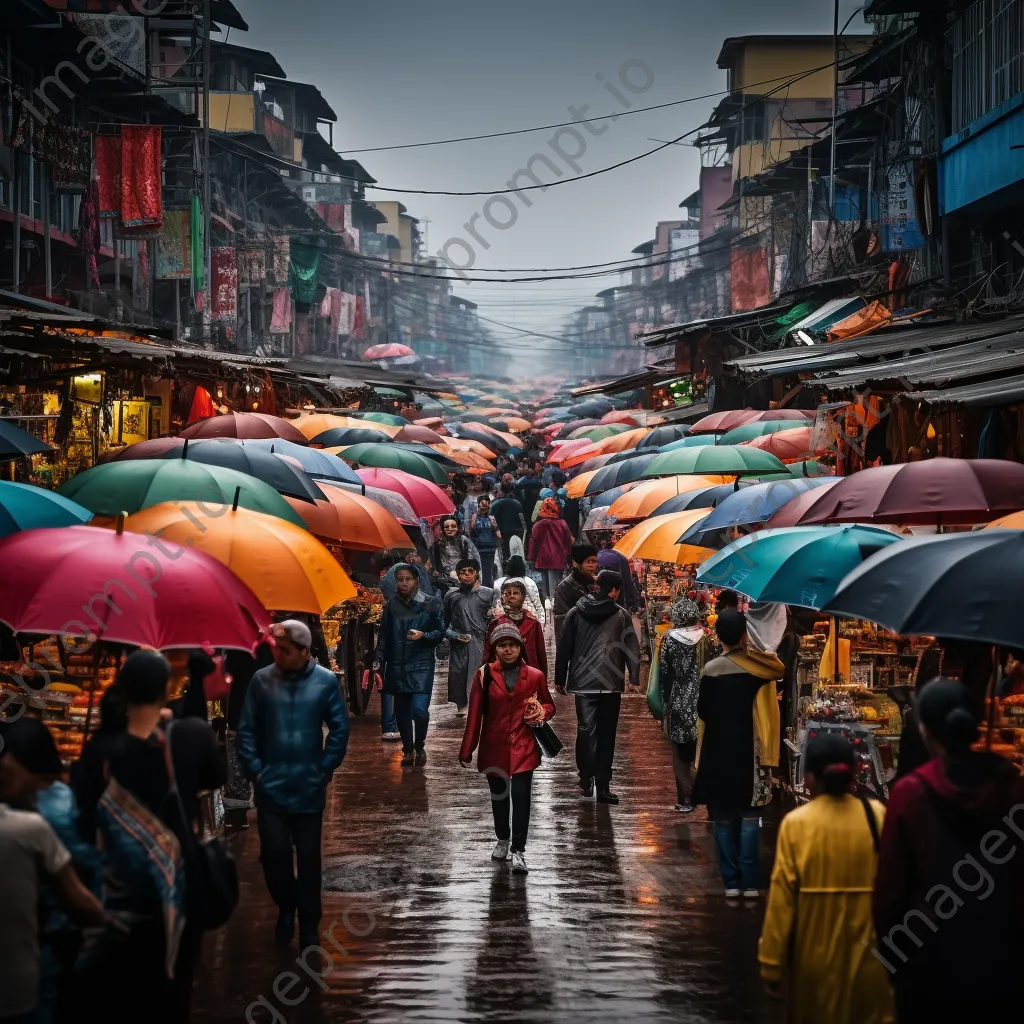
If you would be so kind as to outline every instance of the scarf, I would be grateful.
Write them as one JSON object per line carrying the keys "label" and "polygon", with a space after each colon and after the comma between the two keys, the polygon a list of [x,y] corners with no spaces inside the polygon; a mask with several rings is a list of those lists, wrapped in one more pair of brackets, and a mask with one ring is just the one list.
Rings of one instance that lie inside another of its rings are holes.
{"label": "scarf", "polygon": [[[780,763],[781,719],[779,706],[774,686],[761,686],[754,703],[754,728],[759,744],[762,765],[769,767],[778,767]],[[760,679],[777,681],[783,678],[785,673],[784,665],[775,654],[749,650],[745,652],[734,651],[726,655],[735,664],[754,677]]]}
{"label": "scarf", "polygon": [[561,510],[556,498],[550,497],[543,500],[538,514],[540,518],[549,519],[559,519],[561,516]]}

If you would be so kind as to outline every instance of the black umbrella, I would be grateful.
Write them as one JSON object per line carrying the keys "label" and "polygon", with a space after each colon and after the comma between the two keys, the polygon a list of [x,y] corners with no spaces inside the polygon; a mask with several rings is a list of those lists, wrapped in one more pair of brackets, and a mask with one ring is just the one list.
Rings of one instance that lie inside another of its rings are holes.
{"label": "black umbrella", "polygon": [[653,454],[650,450],[646,451],[636,448],[614,454],[604,465],[608,466],[631,460],[641,456]]}
{"label": "black umbrella", "polygon": [[593,399],[570,407],[569,412],[575,416],[582,417],[601,417],[612,411],[615,407],[611,402],[605,399]]}
{"label": "black umbrella", "polygon": [[584,427],[600,425],[601,419],[590,417],[588,418],[575,418],[570,420],[563,425],[554,436],[555,439],[566,439],[573,431]]}
{"label": "black umbrella", "polygon": [[312,503],[318,500],[326,500],[326,496],[310,476],[300,469],[271,453],[237,444],[234,439],[209,439],[203,441],[187,440],[179,451],[172,450],[163,455],[164,459],[180,458],[209,465],[219,466],[239,471],[262,481],[283,495]]}
{"label": "black umbrella", "polygon": [[471,426],[465,426],[459,423],[444,424],[450,436],[455,438],[473,440],[478,442],[497,454],[502,454],[508,451],[511,446],[504,438],[489,433],[485,431],[474,431]]}
{"label": "black umbrella", "polygon": [[51,453],[53,449],[32,435],[8,420],[0,420],[0,461],[8,461],[38,454]]}
{"label": "black umbrella", "polygon": [[645,456],[615,463],[610,463],[598,470],[587,486],[585,493],[589,495],[601,492],[623,484],[640,480],[645,470],[657,456],[657,452],[651,452]]}
{"label": "black umbrella", "polygon": [[689,425],[664,425],[655,428],[637,444],[637,448],[656,448],[683,438],[688,434],[690,429]]}
{"label": "black umbrella", "polygon": [[1024,618],[1019,614],[1024,590],[1024,530],[986,529],[974,532],[909,538],[880,550],[848,575],[823,611],[836,616],[863,619],[883,625],[900,636],[922,635],[1024,648]]}
{"label": "black umbrella", "polygon": [[325,431],[313,438],[311,443],[322,446],[326,448],[348,446],[363,443],[387,443],[391,441],[391,434],[368,428],[342,428],[336,427]]}

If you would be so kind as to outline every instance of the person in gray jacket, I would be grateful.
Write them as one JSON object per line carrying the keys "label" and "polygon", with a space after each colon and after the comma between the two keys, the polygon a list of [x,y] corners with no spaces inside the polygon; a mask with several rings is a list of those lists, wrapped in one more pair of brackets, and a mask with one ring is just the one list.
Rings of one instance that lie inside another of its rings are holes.
{"label": "person in gray jacket", "polygon": [[588,797],[593,795],[596,781],[598,802],[617,804],[619,799],[610,789],[617,726],[626,674],[631,690],[639,689],[640,645],[631,617],[617,602],[623,585],[620,574],[609,570],[597,574],[597,594],[583,596],[566,616],[557,650],[555,681],[560,693],[574,693],[577,716],[576,758],[582,792]]}

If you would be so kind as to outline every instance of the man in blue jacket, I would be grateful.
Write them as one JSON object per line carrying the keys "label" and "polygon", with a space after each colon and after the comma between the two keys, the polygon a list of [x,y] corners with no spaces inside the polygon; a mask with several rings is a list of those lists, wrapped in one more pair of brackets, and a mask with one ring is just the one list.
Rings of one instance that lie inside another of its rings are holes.
{"label": "man in blue jacket", "polygon": [[321,837],[327,785],[345,757],[349,733],[348,713],[335,675],[311,659],[312,635],[308,626],[296,620],[287,620],[271,627],[271,641],[274,664],[255,673],[248,687],[236,739],[236,751],[246,773],[255,781],[262,865],[268,889],[280,912],[274,936],[280,944],[288,944],[294,936],[296,911],[298,915],[300,941],[303,947],[317,944],[321,915]]}
{"label": "man in blue jacket", "polygon": [[424,745],[429,722],[429,709],[434,679],[435,649],[445,636],[445,625],[440,600],[422,590],[416,568],[408,563],[400,563],[393,568],[397,592],[384,606],[377,649],[374,658],[374,672],[383,678],[383,695],[393,697],[395,715],[403,746],[402,767],[426,765]]}

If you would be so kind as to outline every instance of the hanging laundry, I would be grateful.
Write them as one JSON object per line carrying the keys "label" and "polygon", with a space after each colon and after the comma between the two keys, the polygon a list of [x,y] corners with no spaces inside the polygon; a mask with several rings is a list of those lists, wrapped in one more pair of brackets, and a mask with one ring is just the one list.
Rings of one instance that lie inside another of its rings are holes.
{"label": "hanging laundry", "polygon": [[215,322],[235,325],[237,318],[238,271],[234,247],[213,247],[211,254],[211,269],[212,303],[211,319]]}
{"label": "hanging laundry", "polygon": [[286,287],[282,287],[275,290],[273,297],[273,308],[270,334],[287,334],[291,331],[292,308],[291,291]]}
{"label": "hanging laundry", "polygon": [[362,296],[356,296],[352,328],[350,334],[352,338],[360,339],[365,337],[366,327],[366,317],[364,300]]}
{"label": "hanging laundry", "polygon": [[162,128],[157,125],[123,125],[122,133],[121,220],[126,228],[161,227],[163,222],[162,178]]}
{"label": "hanging laundry", "polygon": [[95,142],[95,158],[98,193],[99,216],[106,219],[119,217],[121,212],[122,178],[122,141],[120,136],[97,136]]}
{"label": "hanging laundry", "polygon": [[311,305],[315,298],[317,287],[320,256],[320,251],[318,247],[301,243],[293,242],[291,248],[289,281],[293,297],[298,304]]}
{"label": "hanging laundry", "polygon": [[198,420],[210,417],[215,413],[212,397],[208,391],[201,385],[196,385],[189,413],[186,422],[186,426]]}
{"label": "hanging laundry", "polygon": [[328,288],[321,307],[320,315],[329,319],[328,333],[329,339],[333,342],[338,338],[338,326],[340,321],[342,292],[336,288]]}
{"label": "hanging laundry", "polygon": [[266,249],[261,246],[239,250],[238,254],[239,270],[239,279],[241,283],[253,284],[265,281],[267,277],[267,270]]}

